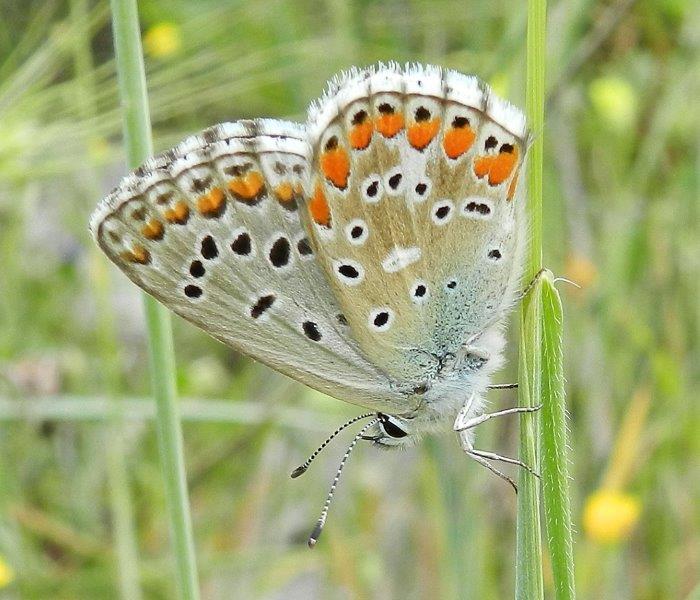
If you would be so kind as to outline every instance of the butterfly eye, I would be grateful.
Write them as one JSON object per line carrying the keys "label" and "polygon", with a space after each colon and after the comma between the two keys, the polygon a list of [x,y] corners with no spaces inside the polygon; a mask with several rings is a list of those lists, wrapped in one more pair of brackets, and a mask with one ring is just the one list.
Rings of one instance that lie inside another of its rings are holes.
{"label": "butterfly eye", "polygon": [[380,423],[382,428],[386,434],[390,437],[398,439],[406,437],[408,434],[398,423],[397,421],[388,415],[380,414]]}

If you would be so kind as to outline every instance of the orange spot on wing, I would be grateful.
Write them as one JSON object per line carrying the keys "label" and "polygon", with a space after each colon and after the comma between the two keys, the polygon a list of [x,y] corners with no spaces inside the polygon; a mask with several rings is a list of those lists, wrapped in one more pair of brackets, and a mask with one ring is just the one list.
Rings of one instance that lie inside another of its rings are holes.
{"label": "orange spot on wing", "polygon": [[264,179],[261,173],[257,171],[251,171],[242,176],[231,179],[228,183],[228,188],[235,197],[239,200],[247,202],[254,202],[258,200],[264,192]]}
{"label": "orange spot on wing", "polygon": [[187,223],[189,216],[189,206],[182,200],[178,200],[172,207],[165,210],[164,214],[165,218],[168,222],[181,225]]}
{"label": "orange spot on wing", "polygon": [[427,146],[437,134],[440,127],[440,119],[435,118],[427,121],[416,122],[408,128],[408,141],[415,149],[422,150]]}
{"label": "orange spot on wing", "polygon": [[481,156],[475,159],[474,164],[474,172],[479,179],[488,176],[488,181],[489,185],[494,186],[501,184],[510,176],[517,162],[518,154],[517,149],[513,146],[512,151],[508,152],[503,151],[496,155]]}
{"label": "orange spot on wing", "polygon": [[164,227],[161,221],[156,219],[152,219],[142,227],[141,232],[147,239],[152,240],[159,240],[163,238],[164,232]]}
{"label": "orange spot on wing", "polygon": [[309,208],[312,218],[316,223],[330,229],[331,221],[330,209],[321,183],[316,183],[314,194],[309,204]]}
{"label": "orange spot on wing", "polygon": [[443,147],[448,157],[452,159],[456,159],[469,150],[475,139],[475,133],[473,129],[467,125],[463,127],[453,127],[445,133],[443,141]]}
{"label": "orange spot on wing", "polygon": [[377,117],[375,125],[377,131],[379,131],[384,137],[391,138],[395,136],[404,126],[404,118],[402,113],[385,113]]}
{"label": "orange spot on wing", "polygon": [[293,199],[294,195],[294,190],[290,182],[281,182],[275,189],[275,194],[280,202],[285,203],[289,202]]}
{"label": "orange spot on wing", "polygon": [[348,154],[343,148],[336,147],[325,151],[321,154],[320,161],[321,170],[329,181],[330,181],[337,187],[341,189],[346,189],[348,178],[350,171],[350,162]]}
{"label": "orange spot on wing", "polygon": [[506,197],[508,201],[512,200],[515,194],[517,187],[518,178],[519,174],[519,171],[516,171],[510,183],[508,188]]}
{"label": "orange spot on wing", "polygon": [[371,120],[367,119],[363,122],[355,125],[350,129],[349,138],[350,144],[353,149],[365,149],[370,143],[374,128]]}
{"label": "orange spot on wing", "polygon": [[225,208],[225,197],[224,192],[220,187],[215,187],[207,194],[200,197],[197,202],[198,211],[205,217],[219,217]]}
{"label": "orange spot on wing", "polygon": [[127,250],[121,253],[121,258],[126,261],[140,264],[144,265],[150,263],[151,258],[150,254],[146,248],[140,245],[135,245],[131,250]]}
{"label": "orange spot on wing", "polygon": [[301,196],[301,184],[297,183],[294,187],[290,182],[284,181],[277,185],[274,190],[275,195],[279,203],[287,210],[292,211],[297,209],[297,197]]}

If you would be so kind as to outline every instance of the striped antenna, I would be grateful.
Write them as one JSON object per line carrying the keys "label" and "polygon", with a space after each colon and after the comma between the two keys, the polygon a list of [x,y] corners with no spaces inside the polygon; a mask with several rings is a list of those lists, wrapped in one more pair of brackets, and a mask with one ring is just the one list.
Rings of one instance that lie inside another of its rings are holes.
{"label": "striped antenna", "polygon": [[309,548],[313,548],[316,544],[321,534],[326,521],[331,501],[338,483],[343,469],[346,462],[357,443],[363,436],[366,431],[373,426],[379,423],[379,418],[375,418],[364,426],[353,439],[340,463],[328,494],[319,518],[308,540],[308,544]]}
{"label": "striped antenna", "polygon": [[374,416],[376,413],[367,413],[355,417],[349,420],[338,428],[313,452],[305,462],[294,470],[291,474],[291,478],[296,478],[306,472],[311,463],[330,442],[340,433],[348,427],[360,420]]}

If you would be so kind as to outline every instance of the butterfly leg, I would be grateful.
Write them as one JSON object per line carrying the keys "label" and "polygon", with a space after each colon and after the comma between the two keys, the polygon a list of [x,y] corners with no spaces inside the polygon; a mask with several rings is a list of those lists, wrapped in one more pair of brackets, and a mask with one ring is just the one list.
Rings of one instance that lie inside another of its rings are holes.
{"label": "butterfly leg", "polygon": [[517,487],[513,480],[491,465],[490,460],[498,461],[516,465],[522,467],[535,476],[540,477],[532,468],[520,460],[504,456],[491,452],[475,449],[469,435],[469,430],[495,417],[520,413],[531,413],[540,409],[541,405],[534,407],[517,407],[468,418],[475,397],[473,393],[458,414],[454,424],[454,429],[459,436],[462,447],[467,455],[512,485],[517,493]]}
{"label": "butterfly leg", "polygon": [[471,443],[466,435],[460,435],[460,439],[464,450],[467,455],[481,465],[485,467],[493,473],[511,485],[516,493],[517,494],[518,490],[517,486],[512,478],[511,478],[496,468],[485,458],[481,456],[480,452],[474,449]]}
{"label": "butterfly leg", "polygon": [[518,300],[520,301],[526,297],[547,269],[545,268],[541,268],[520,294]]}
{"label": "butterfly leg", "polygon": [[529,413],[538,411],[542,406],[541,404],[533,407],[523,406],[525,407],[516,407],[490,413],[486,413],[476,417],[466,418],[471,404],[471,399],[460,411],[454,423],[454,430],[458,432],[473,428],[495,417],[520,413]]}
{"label": "butterfly leg", "polygon": [[487,389],[517,389],[518,387],[518,383],[505,383],[503,384],[491,384],[487,386]]}
{"label": "butterfly leg", "polygon": [[536,477],[540,478],[540,475],[524,462],[514,458],[502,456],[492,452],[484,451],[475,449],[471,449],[470,454],[476,455],[485,459],[494,460],[519,466],[523,468]]}

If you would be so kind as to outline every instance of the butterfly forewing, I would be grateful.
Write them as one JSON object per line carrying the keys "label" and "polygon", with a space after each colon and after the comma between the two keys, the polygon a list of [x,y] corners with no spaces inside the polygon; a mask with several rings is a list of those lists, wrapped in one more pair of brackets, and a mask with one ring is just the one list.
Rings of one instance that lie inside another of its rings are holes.
{"label": "butterfly forewing", "polygon": [[93,217],[93,230],[100,247],[129,278],[168,307],[224,343],[308,385],[349,402],[397,413],[407,412],[412,406],[398,385],[364,357],[350,335],[346,319],[332,293],[315,255],[314,244],[299,217],[305,206],[304,187],[309,174],[309,148],[304,128],[290,122],[259,120],[219,125],[191,138],[173,150],[151,160],[132,174],[105,200]]}
{"label": "butterfly forewing", "polygon": [[527,135],[523,114],[495,97],[479,79],[435,68],[391,66],[352,72],[332,82],[330,91],[311,109],[308,127],[313,154],[308,192],[310,225],[327,278],[363,352],[395,378],[417,382],[433,379],[445,357],[457,352],[466,342],[498,321],[514,300],[520,275],[519,260],[524,246],[523,207],[516,194],[527,147]]}

